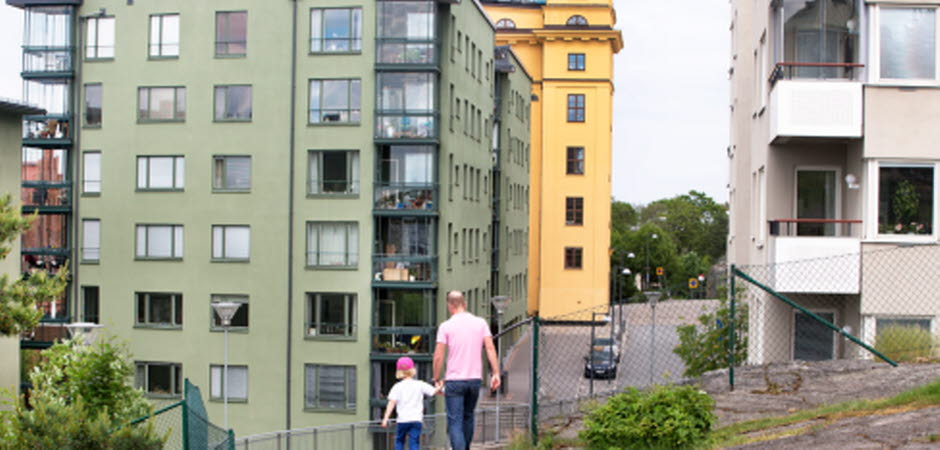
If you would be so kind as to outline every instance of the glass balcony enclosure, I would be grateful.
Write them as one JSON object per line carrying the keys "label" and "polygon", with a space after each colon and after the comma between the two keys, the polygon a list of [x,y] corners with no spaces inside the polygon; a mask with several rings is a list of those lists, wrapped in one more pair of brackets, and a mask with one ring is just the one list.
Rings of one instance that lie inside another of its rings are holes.
{"label": "glass balcony enclosure", "polygon": [[72,16],[73,8],[64,6],[52,6],[48,7],[36,7],[26,8],[23,54],[23,71],[25,76],[32,74],[45,74],[56,73],[64,75],[69,73],[73,70],[72,45]]}
{"label": "glass balcony enclosure", "polygon": [[378,64],[402,65],[436,65],[436,3],[427,1],[378,1],[377,6],[377,49],[376,54]]}
{"label": "glass balcony enclosure", "polygon": [[70,80],[66,79],[30,79],[24,81],[24,95],[26,103],[45,109],[47,115],[67,115],[70,111]]}
{"label": "glass balcony enclosure", "polygon": [[377,353],[409,353],[430,354],[432,335],[436,324],[433,306],[434,294],[432,290],[403,289],[376,289],[374,296],[376,303],[373,308],[373,325],[372,329],[373,339],[372,352]]}
{"label": "glass balcony enclosure", "polygon": [[382,139],[427,139],[437,137],[435,103],[436,82],[434,73],[394,72],[380,72],[376,74],[378,90],[376,114],[377,118],[376,137]]}
{"label": "glass balcony enclosure", "polygon": [[435,226],[433,217],[376,217],[376,237],[373,262],[374,281],[387,283],[432,282],[436,280],[436,270],[434,262],[436,254],[435,243]]}
{"label": "glass balcony enclosure", "polygon": [[69,119],[65,116],[61,116],[57,118],[32,116],[24,118],[23,127],[23,140],[67,140],[71,139],[70,126]]}
{"label": "glass balcony enclosure", "polygon": [[[30,228],[21,235],[21,246],[23,254],[49,255],[68,254],[68,222],[66,214],[39,214]],[[42,262],[49,262],[55,269],[57,261],[53,259],[47,261],[44,257]]]}
{"label": "glass balcony enclosure", "polygon": [[378,172],[375,185],[375,209],[432,210],[436,209],[436,157],[434,147],[425,145],[385,145],[378,148]]}
{"label": "glass balcony enclosure", "polygon": [[779,72],[778,77],[793,78],[858,79],[860,72],[859,41],[860,27],[859,16],[860,0],[782,0],[777,2],[775,22],[777,29],[774,45],[775,58]]}

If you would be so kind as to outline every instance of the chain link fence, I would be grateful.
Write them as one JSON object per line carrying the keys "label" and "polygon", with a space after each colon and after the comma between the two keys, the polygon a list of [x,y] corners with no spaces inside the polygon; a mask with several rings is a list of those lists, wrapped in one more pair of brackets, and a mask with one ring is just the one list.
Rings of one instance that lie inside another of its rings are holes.
{"label": "chain link fence", "polygon": [[226,430],[211,423],[206,412],[199,388],[192,384],[185,379],[184,399],[176,402],[162,401],[155,402],[155,410],[153,414],[139,418],[131,422],[131,426],[146,426],[152,423],[158,436],[166,436],[165,449],[198,449],[227,450],[233,448],[234,440],[234,435],[230,430]]}

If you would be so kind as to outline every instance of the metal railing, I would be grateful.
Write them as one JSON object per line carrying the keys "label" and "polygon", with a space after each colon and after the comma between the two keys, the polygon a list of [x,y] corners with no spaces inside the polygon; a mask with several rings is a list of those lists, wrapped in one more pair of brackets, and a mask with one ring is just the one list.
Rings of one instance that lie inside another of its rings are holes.
{"label": "metal railing", "polygon": [[778,62],[773,71],[770,78],[771,84],[782,79],[832,79],[855,80],[860,79],[864,64],[856,63],[809,62]]}
{"label": "metal railing", "polygon": [[[854,219],[776,219],[768,221],[769,233],[772,236],[833,236],[846,237],[857,235],[861,228],[862,220]],[[858,226],[853,233],[853,225],[860,225]]]}

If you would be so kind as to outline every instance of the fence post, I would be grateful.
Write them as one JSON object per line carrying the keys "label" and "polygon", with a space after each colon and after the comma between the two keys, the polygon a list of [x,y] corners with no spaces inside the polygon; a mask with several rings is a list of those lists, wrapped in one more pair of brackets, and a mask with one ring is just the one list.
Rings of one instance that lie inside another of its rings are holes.
{"label": "fence post", "polygon": [[734,357],[735,351],[735,324],[736,320],[735,311],[736,296],[735,293],[736,265],[732,264],[731,267],[730,292],[729,290],[730,302],[729,338],[729,382],[730,390],[734,392],[734,371],[735,361]]}
{"label": "fence post", "polygon": [[189,434],[188,430],[189,426],[189,408],[187,398],[184,397],[182,404],[182,434],[183,450],[189,450]]}
{"label": "fence post", "polygon": [[229,446],[227,447],[231,450],[235,450],[235,437],[234,433],[232,429],[229,429],[228,432]]}
{"label": "fence post", "polygon": [[533,445],[538,442],[538,364],[539,360],[540,320],[537,314],[533,318],[532,347],[532,362],[531,385],[532,396],[531,400],[530,411],[531,421],[530,425]]}

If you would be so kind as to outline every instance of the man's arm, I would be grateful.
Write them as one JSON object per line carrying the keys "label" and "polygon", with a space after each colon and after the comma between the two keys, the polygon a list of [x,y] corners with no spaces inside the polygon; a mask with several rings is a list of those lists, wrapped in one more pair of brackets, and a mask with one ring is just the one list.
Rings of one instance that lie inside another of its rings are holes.
{"label": "man's arm", "polygon": [[499,364],[496,350],[491,336],[484,337],[484,346],[486,350],[487,356],[492,372],[490,383],[490,388],[493,392],[499,387],[501,382]]}
{"label": "man's arm", "polygon": [[446,344],[441,342],[437,342],[434,353],[433,358],[432,377],[435,382],[442,380],[441,372],[443,367],[444,359],[446,348]]}

